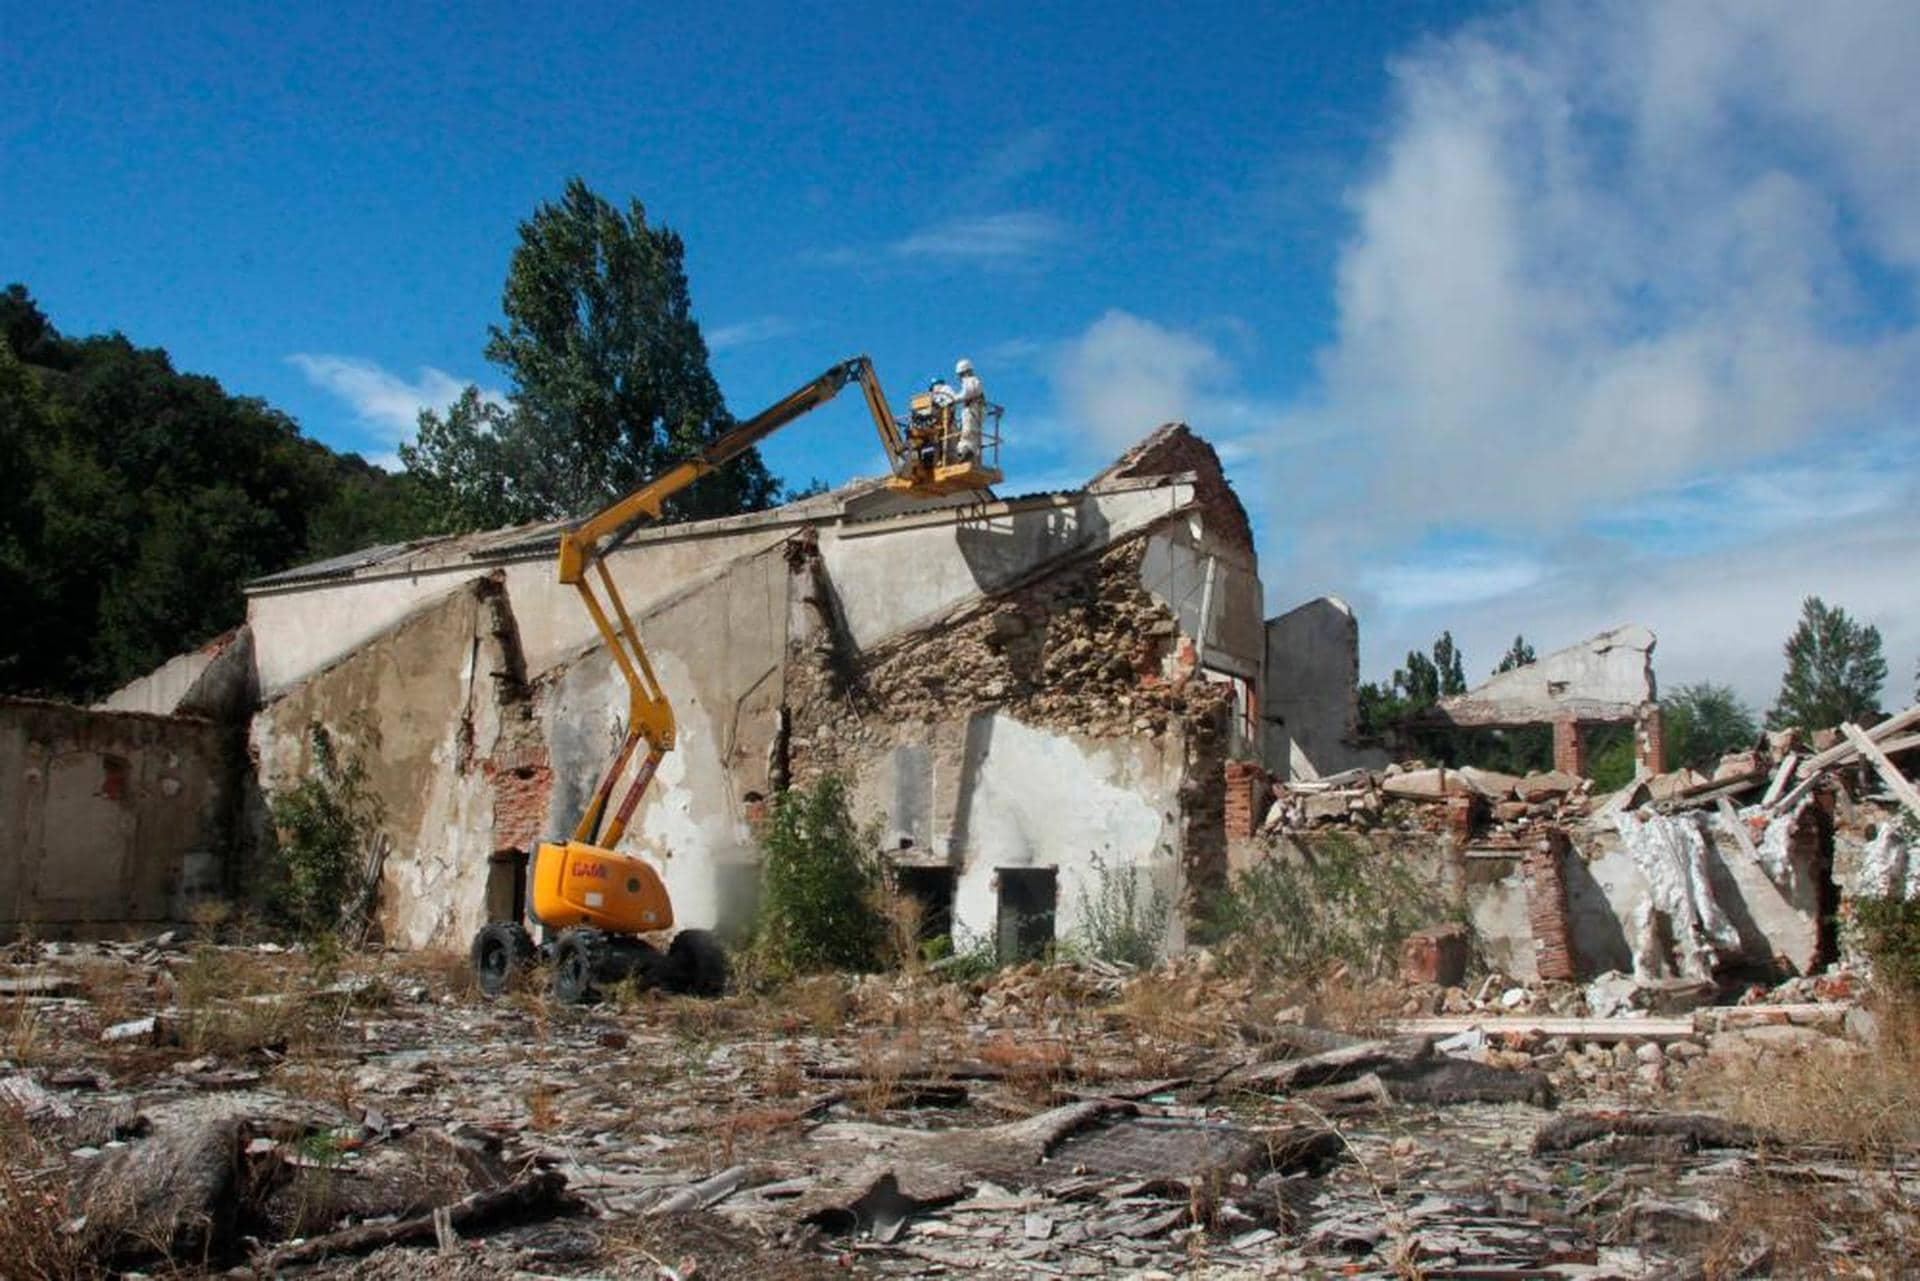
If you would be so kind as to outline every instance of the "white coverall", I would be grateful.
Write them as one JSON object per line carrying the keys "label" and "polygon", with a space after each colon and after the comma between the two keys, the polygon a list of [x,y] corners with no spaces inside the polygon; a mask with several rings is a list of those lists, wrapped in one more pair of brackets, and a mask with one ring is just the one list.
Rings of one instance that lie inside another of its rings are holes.
{"label": "white coverall", "polygon": [[959,442],[956,453],[959,460],[970,461],[979,457],[981,452],[986,404],[982,382],[976,373],[970,371],[962,375],[958,394]]}

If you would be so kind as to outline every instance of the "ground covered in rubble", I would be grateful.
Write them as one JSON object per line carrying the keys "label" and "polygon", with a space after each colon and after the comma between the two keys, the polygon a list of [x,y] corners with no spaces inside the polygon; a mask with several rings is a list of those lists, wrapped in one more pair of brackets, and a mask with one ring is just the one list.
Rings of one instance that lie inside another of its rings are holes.
{"label": "ground covered in rubble", "polygon": [[1597,1277],[1905,1275],[1920,1229],[1920,1034],[1911,1015],[1874,999],[1843,972],[1748,995],[1744,1004],[1687,1010],[1674,994],[1518,986],[1488,975],[1459,988],[1376,987],[1336,978],[1293,989],[1219,975],[1204,955],[1149,974],[1093,963],[1028,966],[961,982],[935,975],[826,976],[715,1001],[627,994],[590,1008],[560,1007],[533,991],[484,1002],[453,958],[357,956],[332,965],[284,948],[203,946],[167,936],[142,943],[16,943],[0,965],[0,1273],[57,1277],[123,1270],[403,1277],[1207,1276]]}

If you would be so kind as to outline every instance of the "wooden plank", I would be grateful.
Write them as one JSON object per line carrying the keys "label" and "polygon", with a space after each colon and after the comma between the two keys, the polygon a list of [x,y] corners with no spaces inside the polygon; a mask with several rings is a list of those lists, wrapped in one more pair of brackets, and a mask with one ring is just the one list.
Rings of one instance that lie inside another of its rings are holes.
{"label": "wooden plank", "polygon": [[1856,725],[1850,722],[1843,725],[1842,730],[1860,753],[1868,759],[1901,802],[1916,818],[1920,820],[1920,791],[1901,774],[1878,744],[1873,741]]}
{"label": "wooden plank", "polygon": [[1796,753],[1789,753],[1779,765],[1767,791],[1760,802],[1762,806],[1771,807],[1776,803],[1788,785],[1792,782],[1802,758]]}
{"label": "wooden plank", "polygon": [[1685,1039],[1695,1035],[1695,1023],[1691,1017],[1610,1018],[1458,1016],[1399,1019],[1393,1025],[1396,1031],[1417,1035],[1447,1036],[1477,1028],[1489,1035],[1512,1033],[1595,1041],[1650,1040],[1662,1041]]}
{"label": "wooden plank", "polygon": [[1733,836],[1743,853],[1751,862],[1758,863],[1759,857],[1746,824],[1730,800],[1723,796],[1718,801],[1717,806],[1720,817]]}

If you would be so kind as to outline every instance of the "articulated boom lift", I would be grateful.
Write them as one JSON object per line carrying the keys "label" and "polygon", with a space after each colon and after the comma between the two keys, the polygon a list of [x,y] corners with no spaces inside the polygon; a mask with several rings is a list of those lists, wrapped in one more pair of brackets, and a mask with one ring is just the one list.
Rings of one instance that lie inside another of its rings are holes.
{"label": "articulated boom lift", "polygon": [[[664,954],[641,936],[671,931],[675,912],[658,872],[640,857],[616,852],[618,842],[677,733],[672,706],[661,688],[605,559],[643,523],[657,518],[670,498],[793,421],[834,398],[848,383],[859,382],[890,463],[889,489],[929,497],[984,490],[1003,478],[986,460],[997,457],[999,407],[988,407],[993,424],[980,458],[956,459],[952,408],[916,395],[907,419],[894,419],[869,359],[864,354],[842,362],[560,536],[559,581],[575,586],[630,691],[625,737],[568,840],[539,844],[529,874],[532,916],[548,936],[538,949],[521,921],[491,921],[473,939],[472,957],[483,991],[496,995],[538,955],[551,964],[553,995],[569,1003],[589,999],[596,986],[628,979],[694,993],[717,994],[725,984],[725,958],[716,940],[703,930],[676,933]],[[614,792],[643,741],[646,749],[609,821],[606,814]]]}

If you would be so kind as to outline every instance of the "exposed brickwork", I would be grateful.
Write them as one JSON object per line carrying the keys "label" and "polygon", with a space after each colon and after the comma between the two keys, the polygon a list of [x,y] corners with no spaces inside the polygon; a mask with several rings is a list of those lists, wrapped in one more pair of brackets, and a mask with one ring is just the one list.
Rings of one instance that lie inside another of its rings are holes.
{"label": "exposed brickwork", "polygon": [[1655,702],[1643,709],[1636,721],[1636,759],[1641,773],[1649,777],[1666,772],[1663,718],[1659,705]]}
{"label": "exposed brickwork", "polygon": [[1571,945],[1563,861],[1572,854],[1566,832],[1556,828],[1537,839],[1525,855],[1522,866],[1528,889],[1528,909],[1531,932],[1536,945],[1537,975],[1543,979],[1571,980],[1576,973]]}
{"label": "exposed brickwork", "polygon": [[1256,833],[1272,799],[1272,778],[1258,763],[1233,759],[1224,766],[1224,822],[1226,837],[1231,840],[1249,839]]}
{"label": "exposed brickwork", "polygon": [[508,767],[491,760],[484,764],[493,789],[494,807],[493,840],[497,848],[531,851],[543,835],[554,778],[541,752],[540,764],[523,762]]}
{"label": "exposed brickwork", "polygon": [[1251,528],[1243,505],[1233,491],[1213,447],[1183,424],[1169,422],[1156,430],[1094,479],[1088,488],[1095,491],[1104,480],[1193,473],[1203,521],[1211,534],[1249,553],[1253,551]]}
{"label": "exposed brickwork", "polygon": [[1571,720],[1561,720],[1553,723],[1553,754],[1555,770],[1577,777],[1585,777],[1587,763],[1584,732],[1579,722]]}
{"label": "exposed brickwork", "polygon": [[1078,560],[1033,583],[986,598],[944,623],[856,654],[839,630],[829,587],[805,541],[797,540],[789,564],[804,581],[799,591],[819,615],[820,631],[795,645],[785,671],[793,781],[804,786],[827,772],[844,772],[863,749],[896,741],[895,729],[959,719],[979,709],[1001,708],[1025,722],[1094,737],[1160,737],[1172,731],[1223,733],[1229,688],[1194,677],[1177,660],[1178,627],[1170,613],[1140,586],[1139,568],[1145,537],[1135,537],[1095,557]]}
{"label": "exposed brickwork", "polygon": [[1465,926],[1456,921],[1425,928],[1410,935],[1403,941],[1400,960],[1401,976],[1404,982],[1458,986],[1463,981],[1469,957],[1469,936]]}

